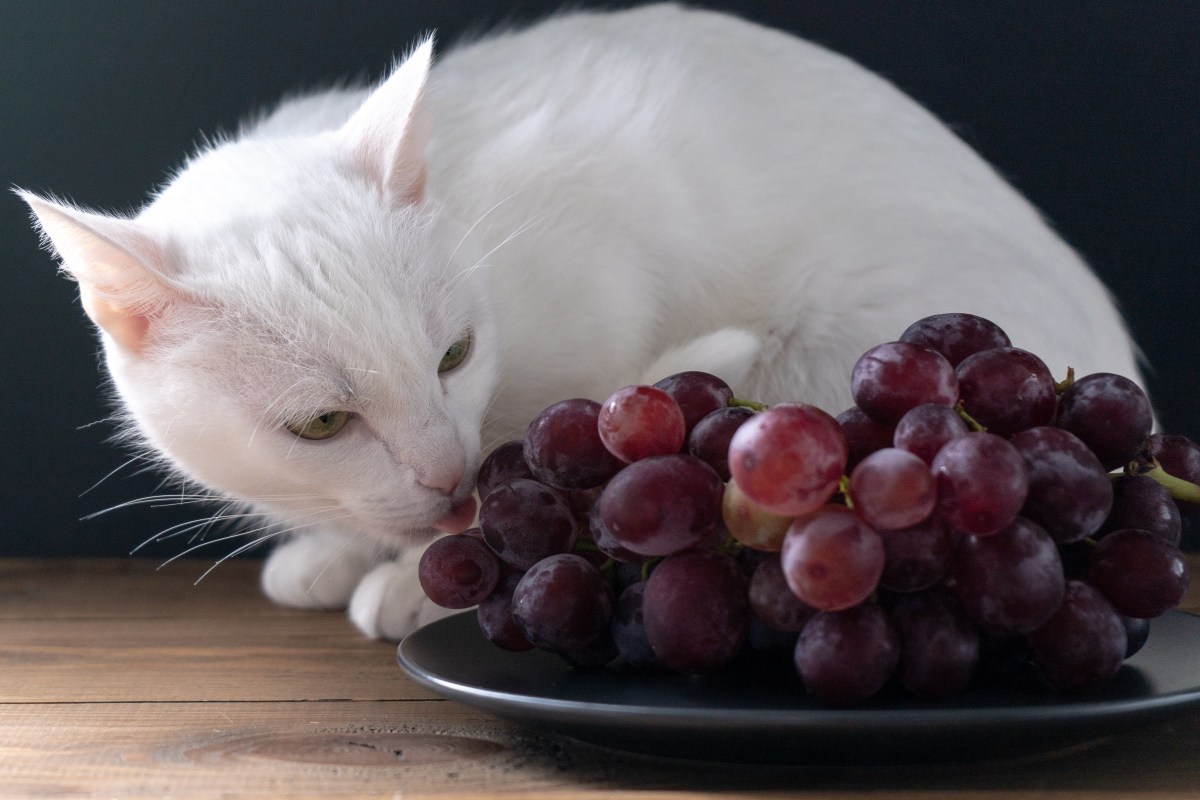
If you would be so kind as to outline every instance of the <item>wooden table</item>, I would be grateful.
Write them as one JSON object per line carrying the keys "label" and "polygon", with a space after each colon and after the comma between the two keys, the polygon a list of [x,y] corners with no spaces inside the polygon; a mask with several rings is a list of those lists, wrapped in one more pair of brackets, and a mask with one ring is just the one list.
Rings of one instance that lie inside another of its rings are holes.
{"label": "wooden table", "polygon": [[[736,767],[630,756],[536,733],[436,697],[403,678],[394,661],[395,645],[362,639],[341,614],[290,611],[272,606],[258,595],[256,561],[229,562],[195,585],[207,562],[177,562],[162,570],[149,561],[0,561],[0,797],[189,797],[550,798],[748,797],[929,798],[1200,797],[1200,712],[1055,755],[971,766],[839,769]],[[1195,584],[1185,607],[1200,611],[1200,592]],[[1200,558],[1192,558],[1193,573],[1200,574]]]}

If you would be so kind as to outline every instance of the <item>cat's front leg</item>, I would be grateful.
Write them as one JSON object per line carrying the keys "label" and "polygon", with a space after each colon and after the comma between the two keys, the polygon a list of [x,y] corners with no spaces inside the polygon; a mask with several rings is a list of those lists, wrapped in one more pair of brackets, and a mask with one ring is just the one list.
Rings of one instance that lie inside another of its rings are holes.
{"label": "cat's front leg", "polygon": [[315,530],[298,534],[275,548],[266,559],[261,575],[262,588],[267,597],[278,604],[292,607],[316,609],[343,609],[347,607],[355,590],[365,575],[385,558],[377,543],[366,538],[335,530]]}
{"label": "cat's front leg", "polygon": [[355,590],[349,606],[349,615],[353,623],[366,635],[378,639],[399,640],[423,625],[456,612],[438,606],[427,598],[419,582],[417,571],[421,555],[425,548],[421,546],[404,551],[397,559],[379,564],[364,577]]}

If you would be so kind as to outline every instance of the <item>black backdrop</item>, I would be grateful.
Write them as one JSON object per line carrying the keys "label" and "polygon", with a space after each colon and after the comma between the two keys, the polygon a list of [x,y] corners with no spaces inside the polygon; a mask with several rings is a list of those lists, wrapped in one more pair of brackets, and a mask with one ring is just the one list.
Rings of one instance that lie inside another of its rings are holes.
{"label": "black backdrop", "polygon": [[[707,2],[798,33],[848,54],[891,79],[948,122],[1041,208],[1067,239],[1089,259],[1120,300],[1154,371],[1148,379],[1165,427],[1200,439],[1200,371],[1198,178],[1200,171],[1200,6],[1192,0],[1137,0],[962,3],[958,0],[812,0],[772,2]],[[247,112],[293,89],[350,77],[377,77],[421,32],[437,28],[441,42],[501,19],[524,19],[560,5],[548,2],[246,0],[0,3],[0,179],[7,184],[58,193],[89,206],[134,209],[205,133],[230,128]],[[155,491],[158,479],[129,467],[88,490],[126,460],[106,439],[110,435],[92,333],[76,302],[73,285],[57,276],[28,225],[23,206],[12,195],[0,197],[0,311],[4,429],[0,555],[119,555],[174,522],[198,516],[193,508],[124,509],[84,521],[88,514]],[[183,546],[175,540],[144,551],[172,555]],[[207,550],[214,558],[229,548],[217,543]]]}

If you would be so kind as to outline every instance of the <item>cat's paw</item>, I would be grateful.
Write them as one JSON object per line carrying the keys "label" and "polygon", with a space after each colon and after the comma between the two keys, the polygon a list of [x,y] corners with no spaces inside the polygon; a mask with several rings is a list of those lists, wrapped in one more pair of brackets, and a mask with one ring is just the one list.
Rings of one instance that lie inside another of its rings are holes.
{"label": "cat's paw", "polygon": [[380,564],[363,578],[354,592],[349,608],[350,619],[367,636],[378,639],[399,640],[424,625],[456,612],[438,606],[427,598],[419,583],[417,569],[423,548],[415,548],[404,553],[396,560]]}
{"label": "cat's paw", "polygon": [[276,547],[266,559],[261,575],[261,586],[267,597],[278,604],[297,608],[328,609],[346,608],[357,586],[379,559],[374,545],[341,533],[320,531],[300,535]]}
{"label": "cat's paw", "polygon": [[697,338],[662,353],[643,372],[640,382],[644,384],[652,384],[670,375],[689,370],[698,370],[716,375],[735,387],[750,373],[761,346],[761,341],[756,335],[744,329],[730,327],[721,329]]}

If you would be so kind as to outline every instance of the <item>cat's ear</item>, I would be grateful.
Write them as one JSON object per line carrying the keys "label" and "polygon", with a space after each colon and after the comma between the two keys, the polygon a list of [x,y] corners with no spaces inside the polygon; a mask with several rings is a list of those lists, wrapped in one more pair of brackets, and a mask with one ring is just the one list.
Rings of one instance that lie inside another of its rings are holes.
{"label": "cat's ear", "polygon": [[382,85],[374,90],[341,130],[339,135],[349,148],[354,162],[383,187],[387,193],[401,203],[408,204],[419,202],[424,197],[425,181],[425,150],[430,135],[431,121],[423,99],[433,55],[434,41],[431,35],[413,51]]}
{"label": "cat's ear", "polygon": [[78,282],[82,304],[89,317],[121,347],[135,354],[143,352],[151,322],[171,301],[174,293],[163,281],[163,253],[158,244],[132,221],[86,211],[20,190],[18,194],[29,206],[46,243],[58,254],[64,271]]}

